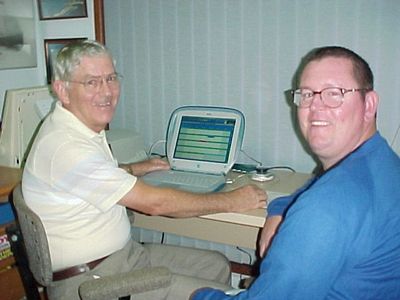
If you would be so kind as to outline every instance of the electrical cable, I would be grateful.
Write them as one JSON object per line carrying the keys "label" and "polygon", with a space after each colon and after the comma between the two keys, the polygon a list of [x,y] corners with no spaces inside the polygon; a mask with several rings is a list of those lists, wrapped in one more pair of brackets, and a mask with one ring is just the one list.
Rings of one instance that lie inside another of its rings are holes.
{"label": "electrical cable", "polygon": [[163,232],[162,231],[161,236],[160,244],[164,244],[165,234],[165,232]]}
{"label": "electrical cable", "polygon": [[159,140],[155,142],[150,146],[148,153],[147,152],[148,157],[153,156],[151,155],[156,154],[160,156],[164,156],[157,153],[153,153],[153,149],[159,144],[164,143],[166,143],[166,140]]}
{"label": "electrical cable", "polygon": [[400,130],[400,123],[399,126],[398,126],[395,134],[391,142],[390,146],[393,147],[396,140],[399,134]]}
{"label": "electrical cable", "polygon": [[249,263],[247,264],[251,265],[252,263],[252,258],[251,254],[238,246],[236,246],[236,249],[241,252],[245,254],[249,257]]}
{"label": "electrical cable", "polygon": [[251,160],[257,163],[258,165],[257,169],[262,169],[264,173],[265,172],[266,172],[273,169],[287,169],[293,172],[296,172],[295,169],[292,168],[288,166],[283,166],[277,165],[279,166],[263,167],[262,164],[263,166],[262,162],[255,159],[248,154],[242,149],[241,152],[247,157]]}
{"label": "electrical cable", "polygon": [[273,169],[287,169],[293,172],[296,172],[296,170],[291,167],[287,166],[278,166],[280,165],[276,166],[266,167],[266,170],[269,171]]}
{"label": "electrical cable", "polygon": [[261,166],[262,164],[263,163],[255,159],[248,154],[242,149],[241,148],[241,152],[247,157],[251,160],[255,162],[259,165]]}

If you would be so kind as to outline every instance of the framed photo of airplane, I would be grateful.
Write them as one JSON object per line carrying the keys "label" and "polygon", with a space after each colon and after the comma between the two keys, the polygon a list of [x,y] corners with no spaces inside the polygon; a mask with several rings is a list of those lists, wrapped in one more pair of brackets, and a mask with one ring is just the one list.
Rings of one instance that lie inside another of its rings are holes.
{"label": "framed photo of airplane", "polygon": [[87,5],[86,0],[37,0],[38,6],[39,16],[40,20],[66,19],[71,18],[83,18],[87,17]]}

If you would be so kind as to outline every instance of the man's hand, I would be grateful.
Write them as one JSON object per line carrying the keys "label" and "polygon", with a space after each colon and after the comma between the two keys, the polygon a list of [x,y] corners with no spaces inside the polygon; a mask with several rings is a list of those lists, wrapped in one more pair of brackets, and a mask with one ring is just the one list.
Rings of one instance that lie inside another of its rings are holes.
{"label": "man's hand", "polygon": [[282,221],[282,216],[273,216],[267,217],[266,221],[265,221],[263,229],[262,229],[259,241],[259,253],[260,257],[263,257],[266,253],[277,230]]}
{"label": "man's hand", "polygon": [[226,193],[231,201],[232,205],[231,211],[236,212],[241,212],[253,209],[262,208],[266,208],[266,203],[267,195],[265,191],[261,189],[254,185],[248,185]]}
{"label": "man's hand", "polygon": [[157,158],[152,158],[147,160],[131,164],[129,166],[131,170],[133,175],[138,176],[142,176],[148,173],[155,171],[162,170],[166,170],[170,169],[170,167],[167,161]]}

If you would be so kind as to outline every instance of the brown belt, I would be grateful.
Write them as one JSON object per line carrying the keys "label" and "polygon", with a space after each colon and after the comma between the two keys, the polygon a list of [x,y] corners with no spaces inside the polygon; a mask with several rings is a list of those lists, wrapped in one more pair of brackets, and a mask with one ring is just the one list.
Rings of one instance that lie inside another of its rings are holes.
{"label": "brown belt", "polygon": [[109,256],[104,257],[87,263],[70,267],[59,271],[53,272],[53,281],[57,281],[66,279],[86,272],[92,270],[104,260]]}

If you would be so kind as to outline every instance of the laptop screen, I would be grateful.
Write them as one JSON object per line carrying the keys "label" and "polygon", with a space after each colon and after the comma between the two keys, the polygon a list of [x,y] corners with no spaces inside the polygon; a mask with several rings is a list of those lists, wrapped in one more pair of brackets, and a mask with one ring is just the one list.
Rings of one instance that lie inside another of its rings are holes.
{"label": "laptop screen", "polygon": [[228,161],[234,129],[235,129],[235,119],[227,118],[206,117],[194,116],[183,116],[181,120],[177,141],[177,145],[173,157],[183,159],[216,162],[225,163]]}
{"label": "laptop screen", "polygon": [[168,159],[172,169],[219,174],[228,172],[235,161],[241,148],[244,131],[244,116],[240,111],[230,108],[224,107],[202,106],[184,106],[175,110],[171,115],[167,133],[167,139],[166,150]]}

